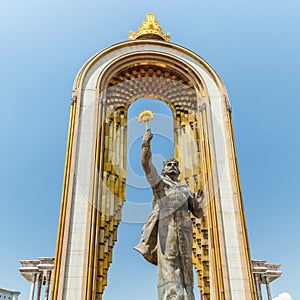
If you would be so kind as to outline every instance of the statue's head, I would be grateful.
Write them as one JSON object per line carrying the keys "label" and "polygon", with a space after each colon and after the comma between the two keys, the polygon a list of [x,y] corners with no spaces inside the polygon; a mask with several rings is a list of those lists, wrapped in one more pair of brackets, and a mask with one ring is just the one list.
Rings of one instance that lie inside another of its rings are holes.
{"label": "statue's head", "polygon": [[178,162],[175,158],[171,157],[170,157],[165,161],[163,163],[163,168],[161,173],[163,174],[161,175],[166,175],[179,176],[180,172],[178,168]]}

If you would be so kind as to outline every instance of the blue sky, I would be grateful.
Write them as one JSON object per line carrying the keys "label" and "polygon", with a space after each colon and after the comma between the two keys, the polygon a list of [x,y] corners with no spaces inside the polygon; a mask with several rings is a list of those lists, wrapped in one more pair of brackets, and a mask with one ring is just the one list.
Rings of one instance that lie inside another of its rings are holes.
{"label": "blue sky", "polygon": [[[73,81],[80,67],[93,55],[104,48],[127,39],[128,31],[137,29],[147,12],[154,12],[166,32],[171,32],[171,41],[191,49],[210,63],[222,78],[227,88],[233,110],[233,120],[252,259],[265,259],[271,263],[282,263],[283,277],[271,285],[273,296],[286,291],[296,299],[300,299],[300,288],[298,282],[300,236],[299,229],[299,176],[300,164],[299,153],[300,139],[299,129],[300,39],[299,33],[300,17],[300,3],[295,0],[279,1],[275,0],[257,1],[155,1],[71,1],[3,0],[0,4],[0,65],[1,103],[0,134],[1,138],[0,183],[1,190],[0,207],[1,236],[0,241],[0,287],[21,290],[20,300],[28,299],[29,285],[18,273],[19,259],[34,259],[40,256],[54,256],[61,192],[71,93]],[[148,294],[155,293],[156,270],[144,263],[138,254],[133,254],[129,272],[128,265],[118,268],[117,263],[125,263],[127,255],[121,249],[130,249],[142,225],[123,223],[120,229],[120,235],[111,272],[116,277],[126,278]],[[107,288],[107,300],[111,297]]]}

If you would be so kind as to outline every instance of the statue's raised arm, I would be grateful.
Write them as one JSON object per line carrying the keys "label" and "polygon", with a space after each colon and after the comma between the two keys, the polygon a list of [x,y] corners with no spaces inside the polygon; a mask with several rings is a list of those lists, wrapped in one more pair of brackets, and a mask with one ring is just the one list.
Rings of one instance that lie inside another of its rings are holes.
{"label": "statue's raised arm", "polygon": [[158,299],[161,300],[171,299],[194,300],[193,287],[193,266],[192,262],[193,226],[190,215],[191,211],[198,219],[204,215],[202,210],[204,194],[201,190],[195,195],[186,184],[180,182],[179,177],[179,163],[175,158],[171,157],[164,161],[161,175],[159,175],[152,163],[151,147],[150,143],[153,137],[151,130],[147,128],[144,135],[142,143],[142,164],[147,179],[151,186],[154,198],[153,201],[153,209],[142,230],[141,240],[135,249],[141,253],[147,261],[158,266]]}
{"label": "statue's raised arm", "polygon": [[151,186],[152,186],[158,183],[161,179],[156,169],[152,163],[151,143],[150,143],[153,137],[153,135],[150,129],[146,129],[146,130],[143,137],[142,144],[142,153],[141,157],[142,165],[146,175],[147,179]]}

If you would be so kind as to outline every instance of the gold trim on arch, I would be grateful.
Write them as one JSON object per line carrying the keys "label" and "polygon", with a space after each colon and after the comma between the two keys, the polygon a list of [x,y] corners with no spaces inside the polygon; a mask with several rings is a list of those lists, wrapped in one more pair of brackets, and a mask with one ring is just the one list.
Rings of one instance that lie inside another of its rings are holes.
{"label": "gold trim on arch", "polygon": [[76,96],[73,96],[74,101],[72,100],[70,112],[69,130],[68,131],[67,148],[65,161],[64,176],[63,183],[62,200],[60,210],[60,214],[58,228],[58,233],[56,245],[56,251],[52,283],[52,299],[57,299],[59,289],[58,287],[60,278],[62,263],[61,265],[62,255],[63,239],[65,235],[65,230],[66,214],[68,202],[68,197],[71,161],[73,145],[74,129],[74,124],[76,112]]}
{"label": "gold trim on arch", "polygon": [[239,209],[241,224],[243,239],[243,243],[245,251],[247,266],[247,273],[249,278],[250,284],[250,289],[252,298],[250,299],[256,300],[256,295],[254,281],[254,277],[252,271],[252,263],[250,254],[250,250],[247,230],[246,223],[245,212],[242,197],[242,193],[238,165],[234,135],[232,121],[231,110],[227,109],[227,115],[229,126],[229,130],[231,146],[233,153],[233,161],[235,173],[235,183],[237,188],[238,194],[238,201]]}

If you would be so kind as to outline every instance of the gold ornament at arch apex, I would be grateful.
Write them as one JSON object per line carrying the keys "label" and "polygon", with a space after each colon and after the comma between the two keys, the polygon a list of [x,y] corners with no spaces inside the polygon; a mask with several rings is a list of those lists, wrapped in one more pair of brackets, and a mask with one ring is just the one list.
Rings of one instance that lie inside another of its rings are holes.
{"label": "gold ornament at arch apex", "polygon": [[149,13],[146,16],[146,20],[142,21],[142,25],[140,26],[139,27],[137,32],[134,32],[130,31],[129,34],[129,40],[137,40],[135,39],[146,37],[151,38],[155,38],[155,36],[159,37],[164,40],[168,42],[170,41],[170,35],[169,33],[165,34],[164,35],[163,30],[160,25],[156,18],[155,14]]}

